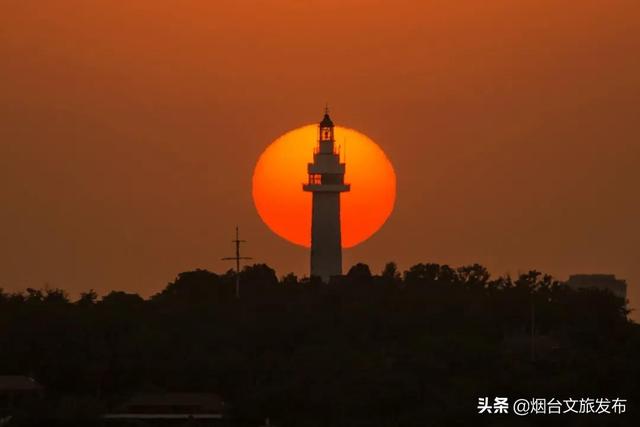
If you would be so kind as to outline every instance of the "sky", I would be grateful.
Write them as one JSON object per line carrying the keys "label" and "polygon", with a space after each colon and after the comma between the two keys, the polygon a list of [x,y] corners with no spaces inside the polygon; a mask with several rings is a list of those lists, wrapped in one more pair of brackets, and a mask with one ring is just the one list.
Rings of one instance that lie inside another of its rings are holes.
{"label": "sky", "polygon": [[328,101],[334,122],[364,132],[380,145],[396,168],[397,196],[394,212],[376,236],[344,253],[345,267],[366,261],[375,273],[392,260],[403,270],[418,262],[434,262],[456,266],[480,262],[496,276],[537,269],[563,280],[573,273],[611,273],[628,281],[631,306],[640,309],[640,201],[638,196],[640,145],[640,5],[637,1],[541,0],[431,1],[317,0],[227,1],[0,0],[0,286],[7,291],[46,286],[65,288],[73,295],[92,288],[103,294],[115,288],[148,296],[160,290],[180,272],[200,268],[222,272],[233,266],[219,258],[232,255],[235,224],[247,241],[245,254],[274,267],[278,273],[308,274],[308,251],[278,238],[261,222],[251,198],[251,176],[259,155],[274,139],[293,128],[319,121]]}

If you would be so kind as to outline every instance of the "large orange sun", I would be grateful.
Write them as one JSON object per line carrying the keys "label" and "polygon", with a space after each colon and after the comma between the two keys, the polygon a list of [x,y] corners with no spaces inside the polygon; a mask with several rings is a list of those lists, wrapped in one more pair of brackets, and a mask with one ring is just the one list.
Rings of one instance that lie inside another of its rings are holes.
{"label": "large orange sun", "polygon": [[[311,212],[312,194],[302,190],[302,184],[307,182],[307,164],[313,160],[313,151],[317,143],[318,125],[308,125],[293,130],[281,136],[268,146],[259,158],[254,171],[252,189],[253,199],[260,217],[272,231],[281,237],[296,244],[309,247],[311,238]],[[396,178],[393,166],[381,148],[367,136],[352,129],[336,126],[334,130],[336,145],[340,147],[341,161],[346,163],[345,182],[351,184],[351,190],[341,194],[342,247],[352,247],[371,237],[385,222],[393,210],[396,192]]]}

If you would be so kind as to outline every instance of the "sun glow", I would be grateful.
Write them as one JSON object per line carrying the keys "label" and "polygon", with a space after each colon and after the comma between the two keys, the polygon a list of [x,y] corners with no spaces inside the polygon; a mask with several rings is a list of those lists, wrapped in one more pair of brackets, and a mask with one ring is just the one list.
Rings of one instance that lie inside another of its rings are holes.
{"label": "sun glow", "polygon": [[[268,146],[259,158],[254,171],[252,189],[254,203],[261,218],[273,232],[292,243],[309,247],[311,235],[311,207],[312,195],[302,191],[302,184],[307,182],[307,163],[311,162],[318,135],[318,125],[308,125],[293,130],[281,136]],[[346,163],[345,183],[351,183],[351,191],[341,194],[342,247],[352,247],[366,240],[381,228],[393,210],[396,192],[396,177],[392,164],[379,146],[365,135],[352,129],[335,126],[335,145],[340,148],[341,161]]]}

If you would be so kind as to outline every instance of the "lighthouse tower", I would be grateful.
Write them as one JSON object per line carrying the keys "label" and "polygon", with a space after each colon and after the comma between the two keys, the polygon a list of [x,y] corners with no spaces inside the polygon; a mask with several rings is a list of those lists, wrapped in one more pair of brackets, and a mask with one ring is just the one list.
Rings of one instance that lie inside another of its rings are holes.
{"label": "lighthouse tower", "polygon": [[340,162],[339,152],[335,149],[334,126],[326,108],[323,119],[319,124],[319,131],[318,144],[314,150],[313,163],[308,163],[308,183],[303,184],[303,190],[313,194],[312,205],[311,255],[310,266],[311,275],[320,277],[323,281],[328,282],[331,276],[342,275],[342,264],[340,210],[340,193],[350,191],[350,184],[344,184],[345,164]]}

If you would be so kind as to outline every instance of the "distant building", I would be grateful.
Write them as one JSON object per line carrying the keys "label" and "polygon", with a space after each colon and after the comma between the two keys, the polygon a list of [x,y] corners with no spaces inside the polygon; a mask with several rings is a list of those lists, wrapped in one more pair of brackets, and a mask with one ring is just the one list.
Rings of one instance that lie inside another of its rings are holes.
{"label": "distant building", "polygon": [[616,279],[615,275],[611,274],[578,274],[570,276],[567,285],[574,289],[580,289],[593,288],[601,290],[607,290],[616,296],[626,299],[627,285],[625,280]]}
{"label": "distant building", "polygon": [[43,387],[31,377],[23,376],[0,376],[0,416],[5,415],[9,415],[17,408],[27,403],[28,401],[42,397],[43,391]]}
{"label": "distant building", "polygon": [[114,409],[111,413],[106,414],[102,417],[109,420],[146,422],[150,424],[155,423],[165,424],[172,421],[185,420],[199,420],[201,424],[207,421],[214,422],[223,418],[224,403],[218,395],[211,393],[154,393],[150,394],[136,394],[124,403]]}

